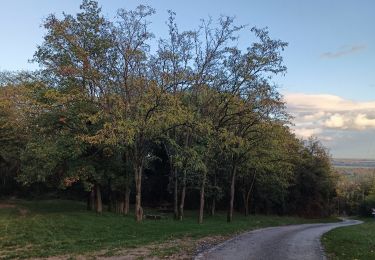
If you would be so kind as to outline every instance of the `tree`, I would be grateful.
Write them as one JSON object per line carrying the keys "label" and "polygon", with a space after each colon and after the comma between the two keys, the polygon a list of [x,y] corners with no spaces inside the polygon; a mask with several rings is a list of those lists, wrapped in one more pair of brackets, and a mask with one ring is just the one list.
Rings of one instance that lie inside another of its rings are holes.
{"label": "tree", "polygon": [[0,148],[0,172],[1,188],[0,188],[2,195],[12,192],[12,188],[16,186],[15,179],[20,172],[21,166],[20,156],[29,138],[28,133],[27,106],[30,105],[27,97],[30,90],[29,84],[32,76],[22,73],[19,74],[3,73],[0,76]]}
{"label": "tree", "polygon": [[335,180],[330,162],[330,157],[325,147],[324,148],[318,140],[310,138],[300,152],[300,158],[297,164],[296,172],[294,182],[291,188],[291,193],[289,199],[290,201],[294,201],[295,210],[298,214],[308,216],[326,216],[330,214],[330,204],[335,193]]}
{"label": "tree", "polygon": [[[336,184],[331,172],[328,152],[316,140],[304,143],[297,140],[288,127],[290,118],[286,112],[284,101],[272,81],[274,76],[286,72],[281,53],[288,44],[271,38],[267,29],[251,28],[256,40],[245,49],[237,47],[238,34],[246,26],[236,26],[233,18],[222,16],[215,22],[211,19],[203,20],[199,28],[181,32],[176,24],[175,13],[170,10],[167,22],[168,36],[156,41],[149,25],[155,10],[148,6],[139,6],[133,10],[119,9],[114,19],[105,18],[97,2],[84,0],[77,15],[63,14],[62,19],[51,14],[44,22],[46,32],[43,43],[37,49],[33,60],[41,65],[41,71],[34,73],[0,74],[0,144],[5,148],[0,151],[0,168],[7,173],[3,180],[16,180],[27,185],[38,182],[51,187],[67,189],[81,185],[87,193],[88,208],[101,212],[103,208],[102,201],[109,201],[109,209],[128,214],[131,188],[135,191],[135,217],[138,222],[143,218],[143,198],[150,204],[150,187],[158,186],[159,198],[152,198],[152,203],[166,199],[172,201],[175,219],[183,219],[185,204],[199,208],[198,222],[203,223],[205,209],[209,208],[213,216],[217,205],[227,204],[227,222],[232,221],[234,209],[243,206],[246,216],[251,211],[273,213],[297,213],[305,215],[327,214],[326,207],[330,207]],[[151,50],[152,45],[158,48]]]}

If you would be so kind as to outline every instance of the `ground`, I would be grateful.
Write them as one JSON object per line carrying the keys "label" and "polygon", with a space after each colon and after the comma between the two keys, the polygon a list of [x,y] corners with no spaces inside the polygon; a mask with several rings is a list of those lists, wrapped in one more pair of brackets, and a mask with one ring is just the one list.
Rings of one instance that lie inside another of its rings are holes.
{"label": "ground", "polygon": [[[205,223],[201,225],[197,224],[197,212],[187,212],[186,218],[182,221],[174,221],[170,215],[161,220],[147,220],[139,224],[135,223],[133,216],[123,216],[108,212],[99,215],[85,210],[85,204],[81,202],[58,200],[42,200],[36,201],[14,200],[0,201],[0,258],[8,259],[13,258],[27,258],[54,257],[50,259],[86,258],[90,256],[116,259],[120,256],[127,256],[131,259],[189,258],[197,252],[220,242],[230,237],[245,231],[265,227],[292,224],[328,221],[335,221],[335,219],[315,220],[310,220],[294,217],[260,216],[245,217],[240,214],[235,214],[233,223],[226,223],[226,217],[223,212],[214,217],[205,217]],[[145,209],[146,213],[153,210]]]}
{"label": "ground", "polygon": [[371,260],[375,259],[375,218],[365,218],[361,219],[366,223],[360,225],[348,227],[340,228],[331,231],[324,235],[322,241],[328,253],[328,258],[334,260],[351,260],[355,259],[360,260]]}

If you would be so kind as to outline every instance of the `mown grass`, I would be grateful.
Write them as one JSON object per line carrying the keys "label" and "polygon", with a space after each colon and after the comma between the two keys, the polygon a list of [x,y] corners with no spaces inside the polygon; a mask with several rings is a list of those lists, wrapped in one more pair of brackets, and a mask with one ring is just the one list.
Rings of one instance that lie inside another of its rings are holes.
{"label": "mown grass", "polygon": [[133,216],[123,216],[108,212],[99,215],[86,211],[83,203],[73,201],[53,200],[45,200],[43,201],[16,201],[16,208],[6,208],[0,209],[0,258],[19,258],[42,257],[67,254],[72,255],[98,251],[103,249],[110,250],[127,247],[135,247],[152,243],[157,243],[172,239],[185,237],[198,238],[214,235],[225,235],[258,228],[271,226],[328,221],[336,221],[336,219],[323,219],[310,220],[294,217],[262,216],[254,216],[246,217],[236,214],[232,223],[226,223],[225,213],[212,217],[206,217],[203,225],[197,224],[196,212],[187,212],[186,218],[182,221],[174,221],[171,216],[161,220],[146,220],[141,223],[135,223]]}
{"label": "mown grass", "polygon": [[366,223],[358,225],[346,227],[338,228],[331,231],[325,234],[322,239],[323,245],[325,246],[329,259],[336,260],[351,260],[355,259],[360,260],[375,260],[375,220],[371,218],[360,219]]}

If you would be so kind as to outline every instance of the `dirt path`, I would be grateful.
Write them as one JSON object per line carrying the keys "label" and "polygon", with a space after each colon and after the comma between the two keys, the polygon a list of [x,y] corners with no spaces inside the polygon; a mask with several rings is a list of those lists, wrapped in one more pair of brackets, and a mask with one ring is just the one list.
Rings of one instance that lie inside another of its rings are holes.
{"label": "dirt path", "polygon": [[222,260],[226,259],[235,260],[249,260],[253,259],[260,260],[298,260],[302,259],[307,260],[319,260],[326,259],[320,241],[322,235],[332,229],[339,227],[363,223],[361,221],[351,220],[345,220],[342,222],[336,223],[314,224],[293,225],[289,226],[277,227],[261,229],[245,233],[221,244],[209,250],[202,253],[195,257],[196,260],[205,259],[209,259]]}
{"label": "dirt path", "polygon": [[6,203],[0,202],[0,209],[13,208],[15,208],[15,205],[13,204]]}
{"label": "dirt path", "polygon": [[4,201],[0,201],[0,209],[7,209],[12,208],[17,209],[21,217],[22,216],[26,216],[29,212],[29,210],[21,207],[16,206],[13,202]]}

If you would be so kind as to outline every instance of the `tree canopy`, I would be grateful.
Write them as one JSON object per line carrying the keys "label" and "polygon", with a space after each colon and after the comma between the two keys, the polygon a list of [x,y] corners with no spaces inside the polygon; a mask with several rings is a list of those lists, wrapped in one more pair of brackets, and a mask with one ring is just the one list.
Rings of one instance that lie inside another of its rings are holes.
{"label": "tree canopy", "polygon": [[[172,203],[176,219],[182,219],[185,206],[199,209],[198,223],[203,223],[205,208],[213,215],[217,206],[228,210],[228,222],[232,221],[235,208],[248,214],[252,211],[278,214],[325,215],[330,213],[330,200],[335,194],[328,153],[317,140],[302,141],[297,139],[290,129],[290,117],[287,113],[284,101],[273,81],[273,76],[286,73],[282,54],[288,43],[271,38],[268,29],[236,25],[234,18],[223,16],[216,20],[203,20],[198,28],[181,32],[175,20],[176,14],[170,10],[166,24],[168,37],[157,39],[149,25],[155,10],[148,6],[139,6],[133,10],[120,9],[112,20],[104,16],[96,1],[83,0],[77,15],[63,14],[62,18],[51,14],[44,21],[45,34],[43,42],[36,50],[33,61],[40,65],[40,70],[29,73],[3,73],[1,77],[0,98],[0,168],[3,182],[11,181],[13,186],[41,184],[54,189],[79,189],[86,194],[89,208],[101,213],[103,209],[102,200],[112,209],[128,215],[130,202],[135,202],[135,219],[140,222],[144,215],[143,202],[151,206],[157,199],[160,206],[166,201]],[[238,32],[246,30],[253,34],[255,40],[244,49],[237,47]]]}

